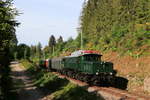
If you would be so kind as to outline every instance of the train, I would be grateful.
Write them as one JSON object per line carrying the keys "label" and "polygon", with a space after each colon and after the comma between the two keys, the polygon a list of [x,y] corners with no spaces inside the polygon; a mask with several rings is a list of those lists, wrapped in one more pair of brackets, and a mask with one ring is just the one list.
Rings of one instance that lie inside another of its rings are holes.
{"label": "train", "polygon": [[115,83],[115,77],[117,72],[113,67],[113,63],[109,62],[102,61],[102,56],[98,51],[90,50],[79,50],[70,54],[69,56],[59,57],[44,60],[40,60],[39,63],[40,68],[61,73],[62,74],[72,78],[86,82],[90,84],[102,85],[103,84],[109,84],[111,85]]}

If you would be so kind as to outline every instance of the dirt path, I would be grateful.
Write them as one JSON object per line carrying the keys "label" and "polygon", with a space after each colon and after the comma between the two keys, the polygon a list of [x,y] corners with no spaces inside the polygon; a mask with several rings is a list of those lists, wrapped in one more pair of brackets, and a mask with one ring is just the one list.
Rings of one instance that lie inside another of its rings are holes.
{"label": "dirt path", "polygon": [[44,93],[42,93],[42,91],[35,86],[34,87],[33,80],[29,75],[28,73],[23,66],[21,66],[18,62],[14,62],[11,64],[12,74],[11,72],[13,80],[16,86],[15,87],[17,91],[18,95],[18,100],[49,100],[47,99],[46,98],[45,96],[44,98]]}

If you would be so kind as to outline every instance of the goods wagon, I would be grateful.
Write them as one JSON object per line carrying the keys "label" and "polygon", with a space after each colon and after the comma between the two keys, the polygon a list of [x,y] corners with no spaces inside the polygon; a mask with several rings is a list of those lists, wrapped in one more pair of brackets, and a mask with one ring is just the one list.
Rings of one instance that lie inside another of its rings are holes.
{"label": "goods wagon", "polygon": [[51,68],[54,69],[59,70],[63,70],[64,66],[63,62],[63,58],[61,57],[57,58],[55,58],[51,59]]}

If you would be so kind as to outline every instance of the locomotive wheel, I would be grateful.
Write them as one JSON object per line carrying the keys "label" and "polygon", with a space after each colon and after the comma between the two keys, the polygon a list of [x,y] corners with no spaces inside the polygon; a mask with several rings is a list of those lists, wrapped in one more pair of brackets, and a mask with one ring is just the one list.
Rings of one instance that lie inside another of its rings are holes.
{"label": "locomotive wheel", "polygon": [[76,73],[74,71],[72,77],[72,78],[76,79],[75,78]]}
{"label": "locomotive wheel", "polygon": [[67,74],[68,77],[73,77],[73,72],[72,71],[68,71]]}
{"label": "locomotive wheel", "polygon": [[86,75],[85,75],[83,79],[83,81],[89,83],[91,78],[90,76]]}
{"label": "locomotive wheel", "polygon": [[80,74],[78,72],[75,77],[75,79],[81,80],[80,79]]}

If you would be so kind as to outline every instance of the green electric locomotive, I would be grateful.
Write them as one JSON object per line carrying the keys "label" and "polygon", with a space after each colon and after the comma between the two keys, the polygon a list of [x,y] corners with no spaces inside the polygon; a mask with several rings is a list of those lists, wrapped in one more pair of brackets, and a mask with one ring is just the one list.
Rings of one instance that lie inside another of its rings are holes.
{"label": "green electric locomotive", "polygon": [[50,62],[52,64],[46,64],[50,66],[46,67],[50,69],[50,70],[54,70],[59,72],[70,77],[83,81],[94,84],[108,83],[113,84],[115,79],[116,72],[113,68],[113,64],[110,62],[105,62],[101,60],[101,56],[103,56],[96,51],[88,50],[80,50],[73,52],[70,56],[55,58],[51,59]]}
{"label": "green electric locomotive", "polygon": [[107,62],[101,61],[101,56],[103,56],[98,53],[99,52],[88,50],[81,50],[77,51],[71,54],[70,56],[63,58],[63,65],[65,70],[69,70],[70,73],[67,72],[67,75],[83,81],[90,82],[97,84],[104,83],[104,82],[107,83],[105,82],[112,84],[114,83],[115,75],[116,73],[113,68],[113,64],[111,62]]}
{"label": "green electric locomotive", "polygon": [[74,52],[71,56],[65,57],[63,61],[64,65],[64,68],[71,69],[82,72],[86,74],[96,74],[94,75],[104,74],[113,75],[114,73],[112,72],[114,72],[113,68],[113,64],[109,62],[105,62],[101,61],[101,56],[103,56],[99,54],[94,51],[91,51],[88,50],[84,51],[80,51]]}

